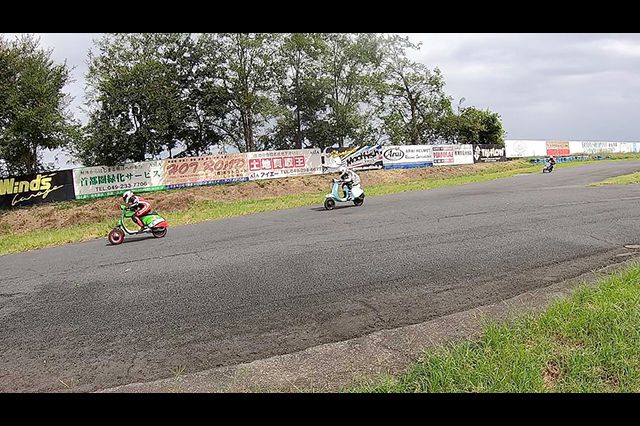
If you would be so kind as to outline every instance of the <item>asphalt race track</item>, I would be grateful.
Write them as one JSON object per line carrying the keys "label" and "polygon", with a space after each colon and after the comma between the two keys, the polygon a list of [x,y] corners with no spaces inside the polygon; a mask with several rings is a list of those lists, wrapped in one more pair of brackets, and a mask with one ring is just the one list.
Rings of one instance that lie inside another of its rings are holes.
{"label": "asphalt race track", "polygon": [[166,238],[130,237],[121,246],[110,246],[104,239],[0,257],[0,391],[93,391],[130,383],[171,377],[179,366],[187,373],[264,358],[386,329],[420,322],[504,299],[628,258],[615,256],[629,251],[624,244],[640,244],[640,190],[636,185],[587,188],[588,183],[640,170],[640,162],[613,162],[557,170],[550,174],[523,175],[485,183],[367,198],[362,208],[344,204],[333,211],[322,210],[322,198],[313,206],[170,228]]}

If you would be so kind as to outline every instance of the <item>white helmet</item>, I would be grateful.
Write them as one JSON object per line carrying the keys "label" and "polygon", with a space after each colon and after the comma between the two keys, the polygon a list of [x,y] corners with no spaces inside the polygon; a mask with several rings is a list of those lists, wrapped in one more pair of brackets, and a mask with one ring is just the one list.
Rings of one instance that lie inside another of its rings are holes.
{"label": "white helmet", "polygon": [[346,173],[347,171],[347,170],[346,166],[340,166],[339,169],[339,173],[342,174]]}
{"label": "white helmet", "polygon": [[132,201],[133,197],[135,197],[134,193],[133,192],[129,190],[130,191],[126,191],[123,195],[122,198],[125,203],[128,203]]}

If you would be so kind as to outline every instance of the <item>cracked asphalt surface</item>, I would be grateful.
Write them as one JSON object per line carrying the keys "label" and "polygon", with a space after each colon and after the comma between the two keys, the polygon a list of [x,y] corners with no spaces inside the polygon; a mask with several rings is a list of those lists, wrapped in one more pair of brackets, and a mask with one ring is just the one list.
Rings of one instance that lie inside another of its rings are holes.
{"label": "cracked asphalt surface", "polygon": [[170,228],[166,238],[132,237],[119,246],[109,246],[104,239],[0,257],[0,392],[93,391],[136,382],[145,382],[294,352],[316,345],[353,338],[379,330],[413,324],[507,299],[581,274],[592,269],[628,259],[625,244],[640,244],[640,224],[637,219],[640,194],[637,185],[588,187],[588,183],[640,170],[638,160],[558,169],[551,174],[524,175],[490,182],[369,198],[361,208],[347,205],[328,212],[319,205]]}

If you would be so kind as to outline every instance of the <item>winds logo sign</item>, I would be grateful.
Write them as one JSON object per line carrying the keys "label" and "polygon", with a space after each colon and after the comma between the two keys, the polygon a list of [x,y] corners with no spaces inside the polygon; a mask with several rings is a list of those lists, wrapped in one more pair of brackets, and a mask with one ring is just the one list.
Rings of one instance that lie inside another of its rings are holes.
{"label": "winds logo sign", "polygon": [[17,205],[28,205],[48,201],[58,201],[75,198],[74,196],[71,171],[54,172],[50,173],[0,179],[0,205],[3,206],[13,207]]}

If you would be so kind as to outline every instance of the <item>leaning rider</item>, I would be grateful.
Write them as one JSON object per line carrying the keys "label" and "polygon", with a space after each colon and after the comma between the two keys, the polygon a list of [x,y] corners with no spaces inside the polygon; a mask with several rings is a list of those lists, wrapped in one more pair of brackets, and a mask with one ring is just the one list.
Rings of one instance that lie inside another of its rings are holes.
{"label": "leaning rider", "polygon": [[122,196],[124,203],[128,205],[129,210],[135,211],[135,213],[132,217],[132,219],[140,228],[139,232],[149,229],[143,224],[141,217],[147,214],[151,211],[151,206],[149,202],[143,198],[135,195],[132,191],[127,191]]}
{"label": "leaning rider", "polygon": [[360,185],[360,178],[354,171],[349,169],[345,166],[339,167],[340,179],[343,183],[342,188],[344,193],[344,197],[347,198],[347,194],[346,187],[351,191],[354,185]]}

